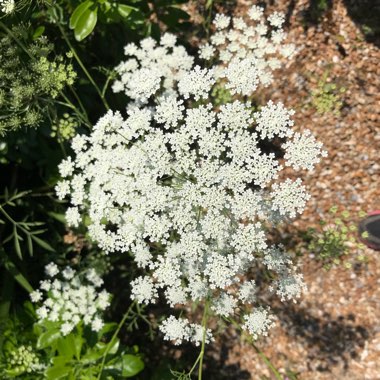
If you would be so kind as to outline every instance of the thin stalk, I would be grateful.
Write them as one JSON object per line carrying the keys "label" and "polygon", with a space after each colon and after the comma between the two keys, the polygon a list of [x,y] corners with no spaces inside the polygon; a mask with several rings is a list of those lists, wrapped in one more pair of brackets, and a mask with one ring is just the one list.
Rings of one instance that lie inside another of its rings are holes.
{"label": "thin stalk", "polygon": [[208,306],[209,307],[208,301],[206,301],[205,306],[205,308],[202,321],[203,333],[202,343],[201,348],[199,365],[198,372],[198,380],[202,380],[203,361],[204,357],[205,349],[205,344],[207,333]]}
{"label": "thin stalk", "polygon": [[111,82],[112,77],[109,75],[107,78],[107,79],[103,87],[102,92],[102,96],[105,97],[105,93],[108,87],[110,80]]}
{"label": "thin stalk", "polygon": [[4,209],[0,204],[0,211],[7,220],[17,228],[18,228],[23,232],[26,234],[29,234],[29,231],[28,231],[17,223]]}
{"label": "thin stalk", "polygon": [[82,102],[74,88],[70,85],[69,87],[77,101],[88,123],[90,124],[88,116],[85,108],[84,107]]}
{"label": "thin stalk", "polygon": [[122,327],[136,303],[136,301],[134,301],[129,307],[123,317],[113,335],[109,343],[108,344],[103,356],[101,364],[99,374],[98,372],[97,380],[100,380],[102,373],[104,369],[106,358],[116,338]]}
{"label": "thin stalk", "polygon": [[[61,93],[62,98],[63,97],[67,104],[60,102],[60,104],[64,105],[69,106],[79,115],[82,120],[82,121],[86,126],[91,127],[91,123],[89,122],[88,117],[86,111],[84,111],[84,115],[83,115],[79,112],[78,111],[77,106],[76,108],[69,99],[64,93]],[[80,105],[81,103],[78,97],[77,99]]]}
{"label": "thin stalk", "polygon": [[[255,350],[273,374],[277,380],[283,380],[282,376],[271,362],[269,358],[267,358],[265,354],[256,346],[251,335],[249,340],[251,344]],[[242,332],[242,328],[241,327],[235,320],[227,318],[227,320],[233,324],[238,330]]]}
{"label": "thin stalk", "polygon": [[0,21],[0,25],[15,41],[25,52],[31,59],[34,59],[34,57],[33,57],[25,46],[14,34],[2,21]]}
{"label": "thin stalk", "polygon": [[202,373],[203,361],[205,350],[205,345],[207,333],[207,329],[208,309],[209,305],[208,301],[206,301],[202,320],[203,334],[201,348],[201,350],[196,360],[187,375],[190,377],[199,363],[198,372],[198,380],[202,380]]}
{"label": "thin stalk", "polygon": [[252,345],[255,350],[262,359],[267,366],[274,375],[278,380],[283,380],[283,378],[271,362],[261,350],[252,342],[251,343]]}
{"label": "thin stalk", "polygon": [[71,51],[74,57],[93,86],[101,99],[106,109],[107,110],[111,109],[110,108],[104,96],[94,80],[88,71],[72,45],[61,25],[57,23],[58,26],[64,39]]}

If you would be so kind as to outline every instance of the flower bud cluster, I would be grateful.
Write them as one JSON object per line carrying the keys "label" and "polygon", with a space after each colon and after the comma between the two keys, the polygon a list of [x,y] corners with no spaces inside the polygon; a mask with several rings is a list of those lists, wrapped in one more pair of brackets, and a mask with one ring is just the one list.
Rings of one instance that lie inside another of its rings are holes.
{"label": "flower bud cluster", "polygon": [[40,361],[37,355],[33,351],[32,347],[30,346],[21,345],[14,350],[9,353],[7,359],[7,371],[11,371],[16,376],[26,373],[38,372],[44,368],[44,365]]}

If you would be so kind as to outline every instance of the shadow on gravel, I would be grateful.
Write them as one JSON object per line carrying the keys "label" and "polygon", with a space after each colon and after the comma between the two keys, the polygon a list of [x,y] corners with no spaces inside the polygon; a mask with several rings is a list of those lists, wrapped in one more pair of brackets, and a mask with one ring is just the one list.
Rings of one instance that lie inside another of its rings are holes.
{"label": "shadow on gravel", "polygon": [[358,356],[358,352],[364,347],[365,342],[369,336],[369,331],[365,327],[355,324],[355,316],[351,314],[334,319],[328,313],[324,313],[320,318],[310,315],[305,308],[301,308],[296,305],[290,305],[275,311],[279,318],[287,333],[295,339],[300,340],[307,348],[308,353],[307,358],[310,366],[310,370],[323,372],[330,371],[332,367],[342,362],[346,370],[349,366],[349,361]]}
{"label": "shadow on gravel", "polygon": [[[372,43],[380,48],[380,0],[343,0],[349,16],[360,29],[366,41]],[[330,17],[335,0],[309,0],[309,4],[307,8],[303,13],[303,18],[305,22],[305,29],[312,25],[320,24],[324,16]],[[299,0],[290,0],[288,6],[286,14],[286,23],[289,27],[289,21]]]}
{"label": "shadow on gravel", "polygon": [[206,353],[204,361],[206,364],[204,371],[204,378],[208,380],[229,380],[233,379],[240,380],[251,380],[251,374],[247,371],[241,369],[238,363],[234,364],[226,365],[227,359],[228,361],[229,351],[231,348],[229,344],[222,344],[220,348],[217,353]]}

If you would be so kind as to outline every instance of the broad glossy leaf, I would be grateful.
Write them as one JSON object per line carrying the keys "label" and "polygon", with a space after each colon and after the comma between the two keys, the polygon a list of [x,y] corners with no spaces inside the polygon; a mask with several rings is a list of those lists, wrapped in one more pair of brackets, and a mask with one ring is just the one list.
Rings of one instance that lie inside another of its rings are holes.
{"label": "broad glossy leaf", "polygon": [[[88,350],[86,354],[82,357],[82,361],[86,362],[87,361],[91,362],[96,361],[102,357],[107,349],[108,345],[108,344],[102,342],[98,342],[91,350]],[[109,356],[114,354],[118,351],[120,343],[120,339],[115,339],[111,347],[108,352]]]}
{"label": "broad glossy leaf", "polygon": [[125,4],[118,4],[117,8],[118,12],[119,13],[121,17],[125,18],[129,16],[132,11],[137,10],[136,8]]}
{"label": "broad glossy leaf", "polygon": [[75,29],[76,26],[80,18],[84,12],[88,9],[94,4],[93,1],[89,0],[86,1],[78,5],[75,9],[72,15],[71,14],[69,25],[70,29]]}
{"label": "broad glossy leaf", "polygon": [[73,334],[70,334],[57,340],[57,349],[60,356],[66,357],[72,359],[76,354],[75,339]]}
{"label": "broad glossy leaf", "polygon": [[37,349],[42,349],[53,345],[62,335],[59,329],[60,328],[52,328],[54,329],[50,329],[43,333],[38,337],[37,344]]}
{"label": "broad glossy leaf", "polygon": [[140,357],[134,355],[128,354],[126,354],[121,357],[122,363],[122,376],[129,377],[133,377],[144,369],[144,363]]}
{"label": "broad glossy leaf", "polygon": [[94,29],[97,22],[97,8],[93,9],[95,10],[89,9],[85,10],[83,14],[80,17],[75,27],[74,32],[75,37],[77,41],[81,41],[85,38],[90,34],[91,34]]}
{"label": "broad glossy leaf", "polygon": [[67,366],[63,365],[57,366],[59,365],[55,366],[54,366],[47,369],[45,373],[46,377],[47,380],[57,380],[62,379],[67,377],[71,370],[71,368]]}

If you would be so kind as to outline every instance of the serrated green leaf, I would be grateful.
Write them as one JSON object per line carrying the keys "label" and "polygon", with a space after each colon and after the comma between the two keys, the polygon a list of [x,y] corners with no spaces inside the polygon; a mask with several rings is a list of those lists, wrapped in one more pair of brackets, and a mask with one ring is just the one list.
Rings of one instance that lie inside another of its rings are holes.
{"label": "serrated green leaf", "polygon": [[81,41],[86,38],[89,34],[91,34],[95,27],[97,22],[97,7],[93,10],[89,9],[85,10],[78,20],[74,30],[74,34],[77,41]]}
{"label": "serrated green leaf", "polygon": [[78,5],[75,9],[70,18],[69,24],[69,28],[74,30],[80,18],[84,12],[88,9],[94,4],[93,1],[89,0],[86,1]]}

